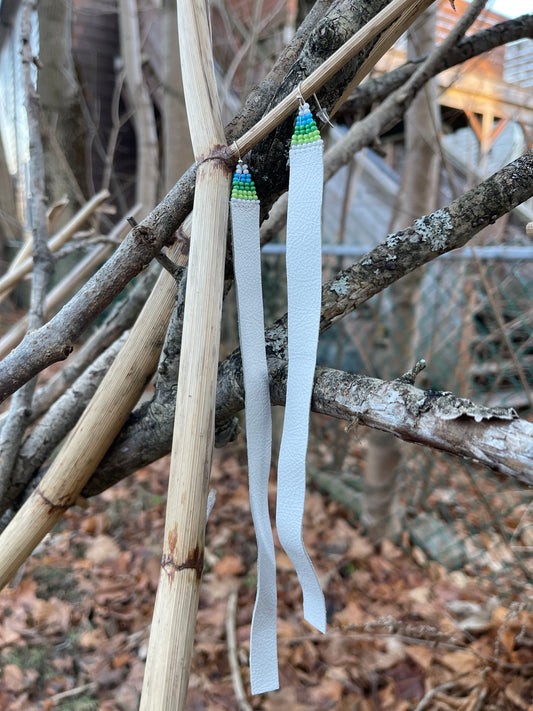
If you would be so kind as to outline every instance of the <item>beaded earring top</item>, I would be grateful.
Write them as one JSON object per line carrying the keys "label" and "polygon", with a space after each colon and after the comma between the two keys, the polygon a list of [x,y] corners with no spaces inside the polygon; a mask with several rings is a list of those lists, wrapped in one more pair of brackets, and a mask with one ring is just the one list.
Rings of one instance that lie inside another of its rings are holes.
{"label": "beaded earring top", "polygon": [[320,134],[307,102],[306,102],[300,106],[293,135],[292,137],[291,144],[293,147],[310,143],[321,140]]}
{"label": "beaded earring top", "polygon": [[247,165],[239,163],[236,167],[232,183],[232,187],[231,198],[243,200],[252,200],[257,201],[258,197],[256,192],[255,185],[249,172]]}

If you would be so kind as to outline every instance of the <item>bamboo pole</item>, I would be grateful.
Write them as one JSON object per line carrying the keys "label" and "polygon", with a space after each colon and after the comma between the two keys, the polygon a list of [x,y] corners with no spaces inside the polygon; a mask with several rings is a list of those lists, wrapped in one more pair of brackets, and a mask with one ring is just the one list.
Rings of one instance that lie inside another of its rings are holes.
{"label": "bamboo pole", "polygon": [[[70,506],[75,503],[81,491],[118,433],[143,391],[157,364],[177,292],[176,282],[167,271],[163,271],[124,345],[83,414],[37,488],[17,513],[0,537],[0,590],[10,581],[19,567]],[[183,265],[187,256],[180,255],[181,245],[177,244],[169,252],[169,256]]]}
{"label": "bamboo pole", "polygon": [[366,75],[370,73],[379,60],[422,13],[431,6],[435,0],[416,0],[404,10],[395,22],[382,32],[364,63],[360,67],[330,113],[330,117],[334,115],[345,102],[353,91],[361,82]]}
{"label": "bamboo pole", "polygon": [[[72,236],[87,219],[110,194],[106,189],[98,193],[82,207],[66,225],[55,235],[49,240],[48,245],[51,252],[55,252],[69,240]],[[8,272],[0,281],[0,302],[8,292],[25,276],[33,270],[33,258],[29,257],[13,269]]]}
{"label": "bamboo pole", "polygon": [[244,155],[283,121],[298,107],[300,91],[304,98],[308,98],[316,92],[372,40],[405,12],[410,13],[420,7],[425,8],[429,6],[426,0],[391,0],[393,1],[377,14],[325,61],[255,125],[227,149],[228,157],[235,158],[239,155]]}
{"label": "bamboo pole", "polygon": [[193,151],[198,162],[184,316],[181,354],[161,572],[154,612],[140,710],[145,711],[165,711],[185,708],[204,556],[207,495],[214,440],[214,419],[229,196],[231,172],[225,163],[208,157],[226,141],[218,105],[205,2],[201,0],[178,0],[178,24],[183,83]]}
{"label": "bamboo pole", "polygon": [[[75,502],[79,493],[104,455],[109,445],[119,431],[142,391],[148,372],[155,367],[163,337],[175,299],[176,289],[174,281],[167,273],[163,272],[123,348],[89,404],[86,411],[42,481],[40,489],[30,497],[0,537],[0,589],[6,585],[42,538],[48,533],[69,505],[67,501]],[[347,62],[377,34],[404,11],[413,0],[394,0],[301,84],[302,92],[307,96],[320,88],[332,75],[332,64],[338,71],[340,58]],[[236,159],[239,150],[243,154],[253,147],[298,106],[298,91],[294,90],[275,108],[233,145],[225,149],[225,160]],[[187,257],[179,258],[180,245],[169,252],[169,256],[184,264]],[[59,491],[62,499],[56,502],[47,495]],[[150,366],[146,358],[149,350],[153,359]],[[49,500],[43,509],[44,494]],[[86,436],[90,446],[82,439]],[[182,229],[186,234],[189,227]]]}

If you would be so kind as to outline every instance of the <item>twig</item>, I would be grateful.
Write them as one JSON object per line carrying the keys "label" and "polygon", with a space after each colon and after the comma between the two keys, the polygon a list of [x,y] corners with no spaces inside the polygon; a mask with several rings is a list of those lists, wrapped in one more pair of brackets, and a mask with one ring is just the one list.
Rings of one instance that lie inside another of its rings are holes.
{"label": "twig", "polygon": [[443,41],[426,58],[405,83],[401,85],[382,102],[375,110],[362,120],[354,124],[342,142],[338,143],[330,149],[326,155],[327,163],[325,161],[324,180],[328,181],[338,169],[352,158],[354,153],[372,142],[384,129],[395,125],[420,89],[435,73],[447,52],[451,49],[477,16],[481,6],[485,4],[487,0],[475,0],[468,7],[463,15]]}
{"label": "twig", "polygon": [[157,188],[159,179],[158,160],[158,144],[154,108],[142,72],[142,59],[137,0],[119,0],[119,25],[122,56],[124,60],[125,83],[127,91],[127,97],[133,109],[133,121],[135,129],[137,145],[136,201],[141,203],[143,216],[156,205]]}
{"label": "twig", "polygon": [[253,711],[246,698],[239,665],[237,653],[236,618],[238,595],[237,591],[232,591],[229,595],[228,599],[226,619],[226,636],[228,652],[228,657],[231,673],[232,684],[237,702],[239,711]]}
{"label": "twig", "polygon": [[[521,202],[515,191],[524,189],[524,194],[532,195],[531,172],[533,165],[533,152],[529,152],[447,206],[415,222],[413,226],[388,237],[379,245],[353,265],[323,285],[321,327],[322,332],[405,274],[435,258],[440,254],[463,245],[488,223],[498,211],[502,214]],[[387,430],[404,439],[410,439],[480,460],[492,469],[528,483],[533,483],[533,468],[527,450],[532,424],[518,420],[504,427],[496,423],[473,427],[477,438],[470,440],[459,432],[463,424],[450,422],[446,433],[441,431],[438,442],[432,439],[436,428],[430,426],[428,430],[404,428],[405,419],[398,420],[392,428],[378,397],[372,420],[366,420],[366,425]],[[117,451],[111,452],[106,463],[110,476],[109,485],[170,450],[171,412],[157,419],[157,447],[154,448],[154,436],[147,440],[141,424],[123,433],[129,456],[125,457]],[[240,354],[238,349],[220,364],[217,400],[217,422],[224,422],[244,407],[240,365]],[[276,398],[283,403],[283,363],[287,358],[286,321],[285,315],[266,330],[267,349],[272,357],[269,363],[271,379],[279,379]],[[318,411],[318,400],[323,413],[343,418],[336,399],[325,387],[318,389],[316,379],[314,409]],[[359,415],[358,398],[345,397],[347,421]],[[335,377],[346,378],[345,384],[338,383],[339,392],[351,392],[350,379],[357,377],[331,370]],[[102,473],[99,492],[106,489],[104,471]],[[366,412],[367,402],[365,398],[361,402],[362,413]],[[498,204],[502,197],[511,201],[505,206]],[[519,455],[515,462],[509,454],[514,451]],[[362,381],[357,381],[357,388],[364,388]],[[417,224],[422,233],[417,236]],[[422,390],[417,397],[424,397]]]}
{"label": "twig", "polygon": [[446,691],[456,688],[457,684],[457,681],[450,681],[439,685],[429,690],[417,705],[414,711],[424,711],[428,706],[435,696],[440,693]]}
{"label": "twig", "polygon": [[[82,489],[117,434],[142,393],[157,364],[168,321],[175,299],[176,283],[164,270],[154,290],[153,298],[148,299],[129,337],[76,426],[40,483],[2,534],[0,550],[0,589],[10,580],[22,563],[68,508],[76,502]],[[177,245],[175,251],[178,258],[182,247]]]}
{"label": "twig", "polygon": [[[67,356],[71,348],[71,344],[87,326],[110,302],[168,240],[189,212],[194,188],[194,169],[190,169],[162,201],[143,222],[144,229],[150,234],[151,240],[142,240],[138,234],[132,233],[113,257],[87,284],[80,294],[68,304],[50,326],[36,334],[29,336],[5,359],[3,372],[0,376],[0,399],[4,398],[45,367]],[[248,125],[257,120],[273,96],[272,87],[273,78],[269,76],[263,86],[250,97],[241,116],[237,117],[229,129],[230,136],[239,135],[239,127]],[[312,27],[304,21],[305,31],[295,36],[295,45],[301,48]],[[288,70],[292,63],[290,48],[282,56],[279,66]],[[319,17],[326,7],[325,2],[320,5]],[[279,71],[273,75],[280,82]],[[263,130],[270,130],[269,126],[263,126]],[[234,161],[237,157],[229,151]],[[528,199],[528,194],[518,202]],[[294,107],[298,102],[294,96]],[[241,154],[243,149],[239,143]]]}
{"label": "twig", "polygon": [[88,693],[93,693],[98,690],[98,686],[96,682],[92,682],[87,684],[70,689],[56,694],[51,696],[47,701],[50,702],[54,705],[61,701]]}
{"label": "twig", "polygon": [[[81,262],[77,264],[67,276],[47,295],[45,313],[47,319],[51,312],[82,282],[108,257],[112,250],[110,245],[104,245],[91,251]],[[24,317],[6,334],[0,340],[0,360],[6,356],[20,341],[27,327],[27,318]],[[126,226],[119,222],[108,235],[111,242],[123,240]],[[132,213],[136,214],[141,207],[137,205],[132,208]]]}
{"label": "twig", "polygon": [[525,373],[524,368],[518,357],[513,344],[508,334],[501,310],[493,294],[487,270],[479,258],[476,250],[474,246],[471,247],[475,263],[486,297],[495,318],[502,338],[506,345],[511,359],[514,365],[528,403],[530,408],[533,409],[533,395]]}
{"label": "twig", "polygon": [[128,333],[124,333],[119,339],[109,346],[75,382],[71,388],[49,408],[47,412],[32,430],[20,448],[20,454],[12,469],[12,481],[8,491],[0,501],[0,515],[14,502],[37,470],[46,460],[74,426],[125,342]]}
{"label": "twig", "polygon": [[416,5],[420,6],[427,5],[427,0],[393,0],[382,10],[376,15],[334,53],[327,59],[309,76],[302,81],[273,109],[239,139],[227,149],[228,155],[232,160],[236,160],[239,154],[244,155],[283,121],[297,108],[300,95],[306,98],[311,96],[323,86],[344,66],[359,52],[363,49],[383,30],[393,22],[405,11],[411,9]]}
{"label": "twig", "polygon": [[[89,200],[68,223],[55,235],[50,240],[48,246],[51,252],[57,252],[72,236],[109,195],[108,191],[102,191]],[[0,298],[9,293],[19,281],[32,271],[33,267],[33,258],[28,258],[15,269],[4,276],[0,281]],[[44,225],[46,225],[46,212],[45,219]]]}
{"label": "twig", "polygon": [[[376,140],[385,128],[389,128],[399,121],[419,91],[434,74],[448,51],[454,46],[458,38],[462,36],[479,12],[479,4],[485,4],[486,0],[478,0],[469,6],[462,17],[445,39],[423,62],[405,82],[395,89],[378,107],[362,120],[353,124],[348,133],[327,151],[324,157],[324,179],[325,183],[344,165],[353,160],[353,155]],[[261,227],[261,238],[262,244],[270,240],[274,234],[278,233],[286,219],[287,203],[287,194],[283,194],[274,207],[269,218]]]}

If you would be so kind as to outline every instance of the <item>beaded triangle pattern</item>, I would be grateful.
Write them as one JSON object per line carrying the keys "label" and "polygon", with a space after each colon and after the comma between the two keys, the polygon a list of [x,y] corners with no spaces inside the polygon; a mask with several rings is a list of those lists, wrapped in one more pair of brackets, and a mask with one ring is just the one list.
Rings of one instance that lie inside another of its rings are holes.
{"label": "beaded triangle pattern", "polygon": [[301,146],[321,140],[321,137],[315,121],[310,110],[309,104],[306,102],[300,106],[293,135],[291,142],[291,147]]}
{"label": "beaded triangle pattern", "polygon": [[257,201],[258,199],[254,182],[246,164],[239,163],[236,167],[232,183],[232,187],[231,198],[242,200],[250,200]]}

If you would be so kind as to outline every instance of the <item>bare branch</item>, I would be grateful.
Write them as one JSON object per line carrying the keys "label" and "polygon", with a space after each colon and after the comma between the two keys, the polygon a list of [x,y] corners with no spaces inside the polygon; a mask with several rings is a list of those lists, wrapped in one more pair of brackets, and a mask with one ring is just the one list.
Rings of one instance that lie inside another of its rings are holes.
{"label": "bare branch", "polygon": [[[321,331],[325,331],[334,323],[398,279],[441,254],[463,245],[487,224],[533,195],[533,152],[532,150],[454,201],[448,206],[415,221],[411,227],[389,236],[371,252],[349,268],[341,272],[323,287]],[[169,452],[173,422],[172,406],[166,406],[162,391],[158,396],[157,406],[133,414],[83,493],[88,496],[103,490],[130,473]],[[217,422],[219,426],[231,419],[233,415],[244,407],[240,353],[237,349],[219,365],[217,400]],[[286,315],[266,331],[267,352],[272,356],[272,374],[287,357]],[[168,402],[172,403],[172,396],[168,393]]]}
{"label": "bare branch", "polygon": [[[533,38],[533,14],[528,14],[511,20],[505,21],[486,29],[480,31],[463,39],[455,46],[449,49],[434,68],[435,75],[448,69],[487,52],[499,46],[525,38]],[[358,117],[363,116],[374,103],[382,100],[405,83],[427,57],[421,57],[415,61],[409,62],[380,77],[371,78],[357,88],[343,107],[343,111]]]}
{"label": "bare branch", "polygon": [[[133,229],[113,256],[69,303],[50,322],[33,334],[29,334],[3,362],[0,377],[0,399],[5,398],[46,366],[69,355],[77,338],[122,289],[170,240],[191,209],[196,171],[193,166],[182,178],[163,200],[137,228]],[[364,27],[383,5],[383,0],[376,0],[356,9],[346,0],[339,0],[327,21],[321,23],[310,31],[313,37],[312,48],[305,48],[279,89],[275,101],[284,96],[271,113],[276,120],[263,122],[262,134],[249,130],[254,139],[246,138],[247,149],[285,118],[298,101],[295,89],[301,79],[326,61],[338,46],[353,35],[355,30]],[[277,176],[267,180],[265,170],[256,174],[263,175],[266,208],[285,189],[288,176],[285,156],[290,140],[292,122],[285,121],[270,137],[261,159],[270,163],[270,175]],[[328,81],[328,95],[333,100],[340,95],[356,69],[363,61],[372,44],[368,41],[363,50],[331,79],[331,74],[320,72],[320,79],[310,77],[309,86],[316,90],[321,82]],[[247,119],[260,118],[262,105],[259,101],[257,107],[251,108]],[[227,149],[226,159],[233,161],[233,149]],[[377,31],[378,23],[371,26]],[[341,5],[344,13],[339,15]]]}
{"label": "bare branch", "polygon": [[[34,331],[44,323],[46,294],[47,286],[54,267],[54,261],[47,242],[48,237],[46,229],[46,207],[44,193],[44,163],[39,124],[39,101],[32,75],[33,60],[31,44],[31,2],[26,2],[23,10],[21,32],[28,126],[31,159],[30,164],[31,196],[30,210],[31,220],[29,227],[32,231],[33,247],[33,273],[28,324],[28,331]],[[8,418],[0,434],[0,501],[9,488],[13,469],[30,413],[36,381],[34,377],[24,385],[12,398]]]}
{"label": "bare branch", "polygon": [[128,332],[124,332],[122,336],[109,346],[75,382],[73,386],[48,409],[46,413],[29,434],[21,447],[20,452],[11,472],[9,489],[0,500],[0,515],[15,502],[28,483],[32,475],[48,458],[65,437],[78,420],[82,413],[126,339]]}

